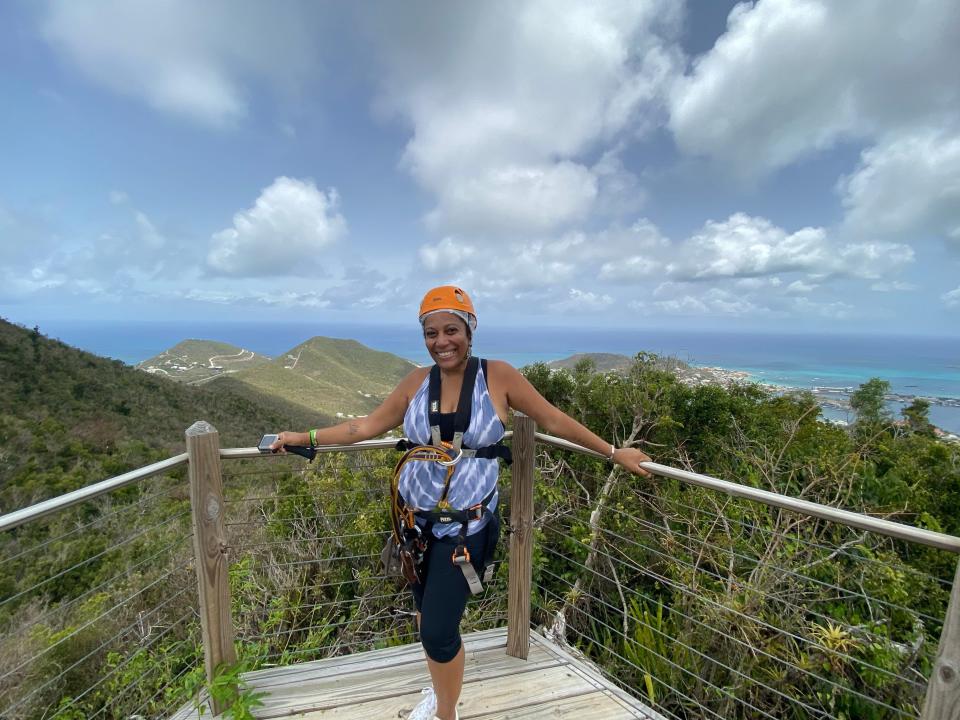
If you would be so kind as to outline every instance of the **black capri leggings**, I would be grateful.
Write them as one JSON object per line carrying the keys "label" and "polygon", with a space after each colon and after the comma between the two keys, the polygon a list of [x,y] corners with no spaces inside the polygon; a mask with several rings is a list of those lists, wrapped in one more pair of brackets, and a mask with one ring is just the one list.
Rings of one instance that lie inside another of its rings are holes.
{"label": "black capri leggings", "polygon": [[[452,561],[452,555],[456,545],[456,536],[449,538],[431,538],[424,560],[427,570],[424,584],[415,583],[410,585],[417,609],[421,613],[420,639],[428,658],[441,663],[451,662],[458,653],[462,644],[459,627],[470,591],[462,572]],[[467,536],[466,541],[472,564],[481,578],[488,559],[492,561],[492,553],[499,534],[499,519],[494,516],[480,532]]]}

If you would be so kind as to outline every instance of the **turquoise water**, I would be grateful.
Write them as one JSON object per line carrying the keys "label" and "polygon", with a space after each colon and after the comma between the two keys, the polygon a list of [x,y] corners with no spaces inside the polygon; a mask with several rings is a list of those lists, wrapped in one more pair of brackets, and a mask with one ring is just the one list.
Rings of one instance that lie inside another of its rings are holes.
{"label": "turquoise water", "polygon": [[[480,326],[475,339],[475,354],[505,360],[518,367],[532,362],[559,359],[581,352],[608,352],[629,355],[644,351],[673,356],[695,365],[743,370],[760,382],[810,389],[816,386],[854,387],[875,376],[889,381],[894,392],[913,395],[960,398],[960,338],[921,337],[644,331],[633,329],[606,330],[544,327],[518,328]],[[429,362],[416,324],[397,326],[319,323],[93,323],[64,322],[40,327],[43,333],[86,350],[133,364],[157,354],[184,339],[194,338],[223,341],[270,356],[277,356],[314,335],[353,338],[372,348],[390,352],[422,364]],[[960,408],[933,406],[930,418],[942,428],[960,433]]]}

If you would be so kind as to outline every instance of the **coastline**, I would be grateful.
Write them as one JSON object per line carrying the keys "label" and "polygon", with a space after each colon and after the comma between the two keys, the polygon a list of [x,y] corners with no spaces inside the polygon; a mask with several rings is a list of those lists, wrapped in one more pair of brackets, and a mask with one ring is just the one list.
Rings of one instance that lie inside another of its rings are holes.
{"label": "coastline", "polygon": [[[824,420],[840,425],[847,425],[851,422],[836,415],[841,412],[849,417],[853,412],[850,403],[850,398],[857,388],[852,386],[816,386],[812,388],[771,382],[745,370],[725,368],[714,366],[698,366],[690,365],[688,369],[677,368],[676,372],[681,382],[687,385],[715,384],[726,387],[739,383],[754,383],[774,393],[784,393],[798,391],[804,391],[812,393],[822,410],[826,410]],[[891,392],[883,396],[889,408],[895,405],[905,406],[917,399],[926,400],[933,407],[953,408],[960,411],[960,398],[945,396],[933,396]],[[934,423],[934,432],[942,439],[954,442],[960,442],[960,433],[938,427]]]}

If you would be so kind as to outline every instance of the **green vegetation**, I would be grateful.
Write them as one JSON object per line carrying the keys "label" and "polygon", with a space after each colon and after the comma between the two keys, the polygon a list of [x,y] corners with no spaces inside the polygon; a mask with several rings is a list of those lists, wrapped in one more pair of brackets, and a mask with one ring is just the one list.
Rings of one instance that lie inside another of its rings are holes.
{"label": "green vegetation", "polygon": [[363,415],[371,412],[416,365],[393,354],[373,350],[354,340],[315,337],[289,351],[282,357],[259,367],[242,371],[214,383],[217,387],[223,380],[232,380],[255,391],[333,416]]}
{"label": "green vegetation", "polygon": [[[938,642],[949,586],[957,558],[948,553],[912,546],[663,479],[638,481],[581,456],[544,468],[542,517],[559,519],[543,524],[544,553],[535,561],[539,621],[551,626],[558,611],[565,615],[567,636],[610,672],[678,717],[808,717],[819,712],[845,718],[880,718],[919,714],[925,686],[912,680],[928,675]],[[569,372],[552,373],[543,365],[527,368],[528,377],[548,398],[605,437],[645,448],[657,461],[797,497],[955,534],[960,533],[960,448],[935,440],[920,420],[897,425],[882,411],[883,381],[870,381],[859,392],[861,416],[852,432],[821,421],[814,397],[804,393],[775,397],[754,386],[684,386],[641,353],[627,377],[593,372],[588,361]],[[606,557],[618,560],[614,572]]]}
{"label": "green vegetation", "polygon": [[[670,480],[637,478],[584,455],[555,453],[539,458],[533,595],[535,623],[553,628],[564,618],[566,639],[671,717],[804,717],[821,712],[850,719],[917,715],[943,617],[956,557],[738,500]],[[3,534],[0,545],[0,708],[12,720],[160,717],[185,704],[204,683],[186,480],[179,471]],[[567,371],[534,364],[524,373],[547,398],[616,444],[641,446],[658,461],[789,495],[960,535],[960,448],[934,439],[922,405],[908,407],[902,424],[862,404],[864,414],[852,430],[820,421],[816,400],[805,392],[777,397],[756,386],[687,386],[657,357],[640,353],[624,373],[598,373],[588,358]],[[380,576],[377,560],[387,526],[385,494],[395,452],[324,455],[308,466],[295,457],[224,462],[231,595],[241,668],[290,663],[415,641],[407,596],[395,583]],[[50,342],[35,333],[0,325],[3,399],[2,469],[6,496],[29,500],[97,481],[182,448],[182,430],[199,417],[210,419],[230,443],[248,445],[260,428],[294,424],[264,417],[259,401],[270,399],[269,382],[254,395],[238,373],[198,388],[184,387]],[[499,567],[493,591],[468,606],[464,632],[504,622],[506,567]],[[339,347],[344,382],[361,382],[355,346],[332,340],[316,352],[329,359]],[[75,437],[92,422],[110,428],[110,443]],[[243,693],[233,698],[238,715],[252,710],[257,698]],[[321,373],[312,352],[304,352],[302,372]],[[239,670],[234,670],[208,691],[227,692]],[[501,497],[509,498],[510,472],[503,471]],[[313,383],[285,370],[299,390]],[[377,382],[393,387],[385,370]]]}
{"label": "green vegetation", "polygon": [[192,384],[200,383],[222,375],[256,367],[269,362],[270,358],[229,344],[215,341],[190,339],[182,342],[158,355],[137,364],[138,369],[157,374],[181,382]]}

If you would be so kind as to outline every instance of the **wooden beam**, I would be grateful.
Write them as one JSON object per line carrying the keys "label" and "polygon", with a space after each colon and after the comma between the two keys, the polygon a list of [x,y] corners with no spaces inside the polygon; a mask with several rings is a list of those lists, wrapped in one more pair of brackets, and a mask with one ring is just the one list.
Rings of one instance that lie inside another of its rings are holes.
{"label": "wooden beam", "polygon": [[[224,505],[218,431],[206,421],[196,421],[186,432],[186,443],[189,460],[189,474],[193,523],[193,540],[199,592],[199,610],[202,628],[206,676],[211,684],[220,665],[234,665],[237,660],[230,600],[226,538],[224,526]],[[214,713],[218,714],[227,709],[214,703]]]}
{"label": "wooden beam", "polygon": [[533,492],[535,457],[535,439],[536,425],[533,419],[517,412],[515,417],[512,444],[513,463],[510,525],[512,530],[510,537],[508,597],[508,629],[507,654],[511,656],[526,659],[529,653],[530,637],[533,531]]}
{"label": "wooden beam", "polygon": [[920,720],[960,720],[960,561],[958,563],[941,634],[938,655],[933,667]]}

